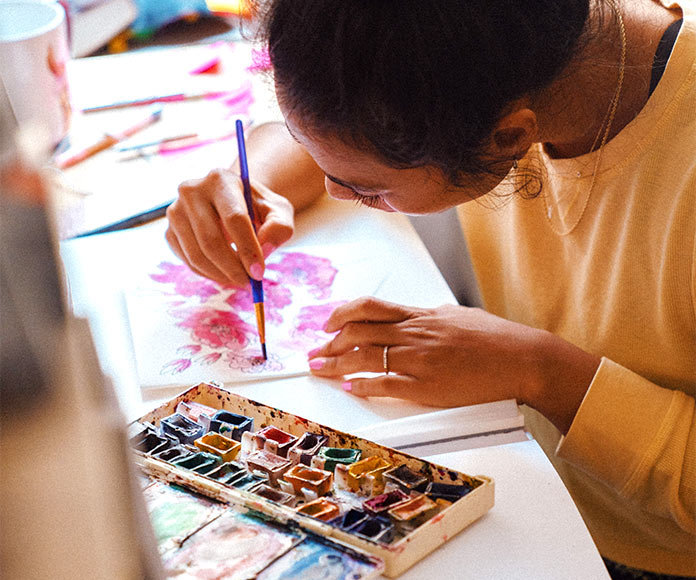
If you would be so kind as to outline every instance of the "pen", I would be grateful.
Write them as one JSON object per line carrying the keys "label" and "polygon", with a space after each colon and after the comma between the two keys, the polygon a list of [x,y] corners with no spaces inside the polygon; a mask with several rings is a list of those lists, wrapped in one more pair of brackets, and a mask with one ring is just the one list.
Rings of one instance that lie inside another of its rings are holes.
{"label": "pen", "polygon": [[165,216],[167,208],[173,203],[173,200],[146,211],[108,225],[73,236],[71,239],[86,237],[98,234],[113,232],[131,228],[140,225],[144,224],[159,218]]}
{"label": "pen", "polygon": [[[237,119],[235,124],[236,130],[239,156],[240,172],[240,176],[242,181],[245,201],[248,213],[250,219],[255,233],[256,229],[251,191],[242,121]],[[250,278],[253,299],[261,347],[264,360],[267,360],[267,354],[265,336],[265,320],[264,305],[263,286],[262,281]]]}
{"label": "pen", "polygon": [[162,112],[162,108],[158,108],[149,112],[146,117],[142,118],[134,124],[117,133],[107,133],[101,139],[85,148],[74,153],[68,151],[64,154],[57,157],[55,161],[56,166],[60,169],[65,169],[73,166],[102,151],[122,141],[156,122],[161,118]]}

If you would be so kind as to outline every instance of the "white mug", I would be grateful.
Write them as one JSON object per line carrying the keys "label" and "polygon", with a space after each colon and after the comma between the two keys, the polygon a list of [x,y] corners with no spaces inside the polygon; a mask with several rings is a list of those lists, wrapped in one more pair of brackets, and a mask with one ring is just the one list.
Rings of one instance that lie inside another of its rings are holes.
{"label": "white mug", "polygon": [[27,127],[42,132],[51,148],[57,146],[67,134],[71,115],[66,67],[69,56],[66,17],[63,7],[56,2],[33,0],[0,0],[0,74],[15,117],[20,129]]}

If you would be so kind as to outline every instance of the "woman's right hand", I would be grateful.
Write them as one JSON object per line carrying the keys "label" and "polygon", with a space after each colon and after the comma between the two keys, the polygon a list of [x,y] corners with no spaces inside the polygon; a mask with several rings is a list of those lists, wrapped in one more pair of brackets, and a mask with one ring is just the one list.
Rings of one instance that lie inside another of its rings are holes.
{"label": "woman's right hand", "polygon": [[240,177],[231,171],[217,168],[201,179],[186,181],[179,186],[179,197],[167,210],[169,225],[165,236],[174,253],[196,273],[222,284],[247,285],[249,277],[262,279],[266,257],[291,237],[294,227],[294,209],[289,201],[260,184],[252,181],[252,192],[257,233],[255,234],[246,206]]}

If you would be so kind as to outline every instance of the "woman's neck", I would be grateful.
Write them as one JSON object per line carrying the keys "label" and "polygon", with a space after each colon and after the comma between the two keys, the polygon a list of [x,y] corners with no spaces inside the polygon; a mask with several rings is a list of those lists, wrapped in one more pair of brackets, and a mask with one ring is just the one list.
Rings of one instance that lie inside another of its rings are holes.
{"label": "woman's neck", "polygon": [[[532,101],[532,108],[537,115],[539,138],[549,155],[556,158],[575,157],[589,152],[600,145],[601,137],[597,139],[617,88],[622,40],[617,16],[613,13],[610,2],[603,0],[605,11],[603,29],[594,31],[583,50],[573,60],[561,76]],[[608,141],[635,118],[648,100],[652,63],[656,47],[665,29],[675,20],[681,17],[680,12],[670,11],[654,0],[616,0],[625,26],[626,44],[625,74],[615,113],[607,139]]]}

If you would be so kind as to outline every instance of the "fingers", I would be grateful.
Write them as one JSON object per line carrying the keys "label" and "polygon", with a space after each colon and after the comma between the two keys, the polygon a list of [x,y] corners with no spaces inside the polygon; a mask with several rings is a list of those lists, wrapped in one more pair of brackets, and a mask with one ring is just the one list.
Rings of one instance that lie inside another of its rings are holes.
{"label": "fingers", "polygon": [[328,319],[325,329],[328,332],[336,332],[350,322],[400,322],[413,316],[415,309],[382,300],[372,297],[364,297],[341,306],[337,307]]}
{"label": "fingers", "polygon": [[168,208],[167,215],[169,222],[166,238],[175,254],[180,258],[195,272],[223,284],[246,285],[249,277],[261,279],[264,273],[265,257],[290,238],[293,232],[294,211],[289,201],[259,184],[253,184],[254,210],[258,234],[254,230],[243,195],[241,182],[238,176],[226,170],[213,170],[203,179],[183,182],[179,188],[179,198]]}
{"label": "fingers", "polygon": [[399,343],[399,330],[391,323],[374,323],[348,322],[333,339],[324,345],[311,351],[308,355],[309,358],[321,357],[331,357],[352,351],[357,348],[363,349],[373,346],[383,349],[386,344],[390,346]]}
{"label": "fingers", "polygon": [[[173,252],[179,259],[188,264],[189,268],[195,273],[201,276],[209,278],[221,284],[226,284],[230,282],[225,275],[211,263],[202,271],[198,266],[193,264],[183,250],[179,242],[176,234],[172,228],[168,228],[165,233],[165,237]],[[205,260],[201,257],[194,263],[199,264]]]}
{"label": "fingers", "polygon": [[389,374],[371,378],[357,378],[346,381],[341,386],[343,390],[359,397],[391,397],[411,400],[416,402],[433,404],[428,397],[427,392],[423,391],[422,386],[415,378],[405,375],[393,375]]}
{"label": "fingers", "polygon": [[[334,356],[316,356],[309,361],[309,366],[312,373],[319,376],[332,378],[362,372],[384,372],[383,346],[371,346],[356,349]],[[395,355],[399,347],[390,347],[388,352],[390,369],[397,369]]]}
{"label": "fingers", "polygon": [[172,248],[194,271],[221,283],[233,283],[241,286],[248,283],[247,273],[228,243],[220,226],[220,219],[211,205],[198,203],[194,206],[186,203],[185,198],[181,198],[168,208],[167,215],[170,226],[166,237]]}
{"label": "fingers", "polygon": [[290,239],[294,230],[294,209],[291,203],[285,198],[269,190],[259,183],[253,183],[253,187],[256,194],[255,216],[257,220],[257,237],[265,260],[273,251]]}

